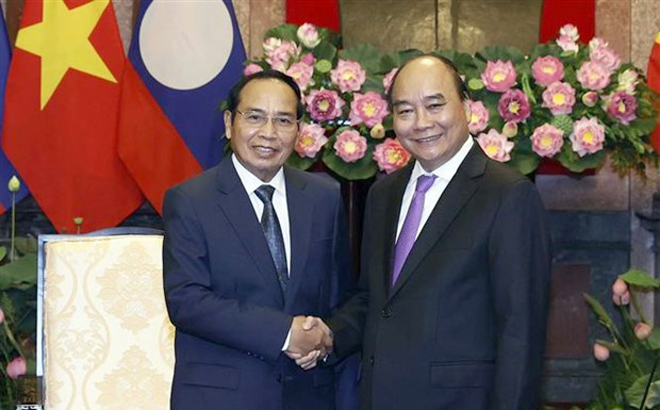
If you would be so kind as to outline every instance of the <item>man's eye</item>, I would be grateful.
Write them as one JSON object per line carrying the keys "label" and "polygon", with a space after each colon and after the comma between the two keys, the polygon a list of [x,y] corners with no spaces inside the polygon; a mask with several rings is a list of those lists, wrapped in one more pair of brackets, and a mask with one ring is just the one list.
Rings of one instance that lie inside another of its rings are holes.
{"label": "man's eye", "polygon": [[258,122],[262,122],[265,117],[259,114],[255,113],[247,113],[245,117],[247,121],[256,123]]}
{"label": "man's eye", "polygon": [[292,118],[288,117],[276,117],[275,120],[276,123],[281,126],[290,126],[294,124],[294,120]]}
{"label": "man's eye", "polygon": [[436,111],[441,109],[444,105],[443,103],[432,103],[427,106],[428,110],[432,111]]}
{"label": "man's eye", "polygon": [[412,109],[399,109],[397,113],[398,116],[403,116],[410,115],[412,113]]}

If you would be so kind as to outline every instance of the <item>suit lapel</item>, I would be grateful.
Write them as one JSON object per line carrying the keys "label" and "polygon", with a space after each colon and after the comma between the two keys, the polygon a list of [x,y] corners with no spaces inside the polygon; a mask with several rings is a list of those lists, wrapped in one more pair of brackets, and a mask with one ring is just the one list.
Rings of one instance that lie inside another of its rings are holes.
{"label": "suit lapel", "polygon": [[306,183],[294,172],[285,167],[284,171],[286,183],[287,201],[290,225],[291,255],[290,267],[291,266],[289,285],[285,297],[285,303],[287,306],[295,300],[295,296],[305,275],[305,266],[307,259],[309,246],[311,238],[312,218],[314,214],[314,210],[309,208],[314,204],[314,200],[306,188]]}
{"label": "suit lapel", "polygon": [[279,304],[284,306],[284,300],[273,261],[259,221],[256,216],[249,198],[229,157],[225,157],[218,167],[217,180],[217,187],[220,193],[219,207],[225,214],[235,233],[251,256],[254,263],[270,289],[273,289],[273,294]]}
{"label": "suit lapel", "polygon": [[484,172],[487,160],[477,143],[470,151],[440,198],[415,242],[403,266],[398,281],[388,296],[390,300],[399,291],[419,264],[432,248],[440,239],[451,223],[458,215],[477,190],[480,179]]}

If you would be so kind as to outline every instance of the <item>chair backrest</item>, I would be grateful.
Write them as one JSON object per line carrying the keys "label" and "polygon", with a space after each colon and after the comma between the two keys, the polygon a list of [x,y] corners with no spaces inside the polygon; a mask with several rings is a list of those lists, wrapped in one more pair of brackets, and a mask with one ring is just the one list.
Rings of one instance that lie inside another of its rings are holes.
{"label": "chair backrest", "polygon": [[174,361],[173,347],[174,329],[168,319],[164,301],[162,278],[162,232],[150,229],[118,228],[88,235],[43,235],[39,237],[38,270],[38,294],[37,375],[41,380],[43,407],[48,410],[122,410],[127,409],[169,410],[169,400]]}

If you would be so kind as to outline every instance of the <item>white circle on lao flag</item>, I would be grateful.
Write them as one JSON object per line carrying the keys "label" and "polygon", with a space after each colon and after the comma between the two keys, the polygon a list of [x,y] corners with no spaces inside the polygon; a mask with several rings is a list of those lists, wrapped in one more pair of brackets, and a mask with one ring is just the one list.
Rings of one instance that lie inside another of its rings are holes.
{"label": "white circle on lao flag", "polygon": [[231,53],[234,37],[233,28],[229,12],[223,1],[177,0],[154,0],[147,8],[140,27],[139,42],[140,52],[147,70],[158,82],[173,89],[188,90],[203,86],[215,78],[225,66]]}

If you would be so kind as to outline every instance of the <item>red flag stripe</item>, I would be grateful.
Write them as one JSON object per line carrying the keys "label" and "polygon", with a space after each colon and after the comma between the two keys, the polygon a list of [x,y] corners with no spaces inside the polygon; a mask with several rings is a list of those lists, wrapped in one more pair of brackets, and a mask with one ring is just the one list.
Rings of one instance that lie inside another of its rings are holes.
{"label": "red flag stripe", "polygon": [[[124,76],[124,90],[122,96],[122,119],[119,126],[120,136],[139,135],[141,139],[128,141],[122,138],[119,145],[119,154],[147,198],[158,212],[162,212],[163,195],[166,190],[175,183],[185,180],[201,172],[202,168],[159,105],[154,99],[131,64],[127,64]],[[145,153],[153,153],[146,159]]]}

